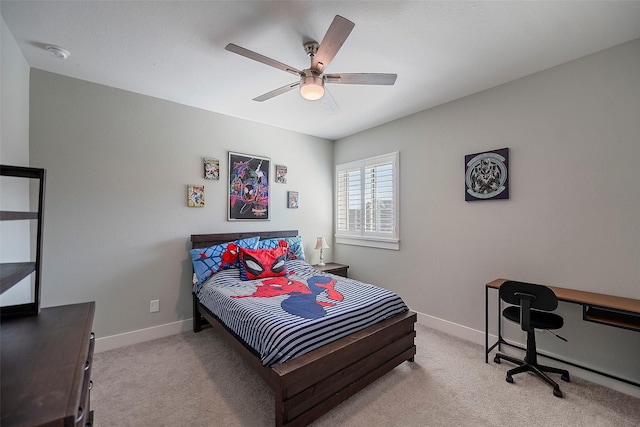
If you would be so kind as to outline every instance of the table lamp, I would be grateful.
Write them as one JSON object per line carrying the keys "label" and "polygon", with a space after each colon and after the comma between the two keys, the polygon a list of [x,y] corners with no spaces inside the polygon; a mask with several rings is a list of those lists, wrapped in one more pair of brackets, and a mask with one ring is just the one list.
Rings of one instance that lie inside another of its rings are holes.
{"label": "table lamp", "polygon": [[317,239],[315,249],[319,249],[320,251],[320,261],[318,265],[323,266],[325,265],[323,258],[323,249],[329,248],[329,246],[326,241],[324,237],[317,237]]}

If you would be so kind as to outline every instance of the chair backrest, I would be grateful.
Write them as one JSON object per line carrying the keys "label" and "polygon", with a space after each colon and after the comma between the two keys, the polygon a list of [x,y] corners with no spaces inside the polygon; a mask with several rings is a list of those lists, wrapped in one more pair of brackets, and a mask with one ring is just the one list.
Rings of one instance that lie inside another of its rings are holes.
{"label": "chair backrest", "polygon": [[547,286],[515,281],[505,281],[500,287],[499,292],[500,298],[507,303],[515,305],[521,305],[521,299],[523,295],[528,295],[532,297],[526,297],[530,302],[530,308],[548,311],[552,311],[556,309],[558,305],[558,299],[554,292]]}

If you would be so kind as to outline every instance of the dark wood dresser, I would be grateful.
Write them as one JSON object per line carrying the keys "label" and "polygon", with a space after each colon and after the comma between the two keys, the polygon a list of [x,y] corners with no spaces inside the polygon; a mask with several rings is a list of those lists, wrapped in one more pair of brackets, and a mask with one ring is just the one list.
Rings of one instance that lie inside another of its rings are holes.
{"label": "dark wood dresser", "polygon": [[0,325],[1,352],[0,357],[1,392],[0,423],[3,427],[52,426],[91,426],[94,412],[90,410],[91,367],[95,341],[94,336],[91,332],[95,308],[95,302],[90,302],[42,309],[39,315],[4,319]]}

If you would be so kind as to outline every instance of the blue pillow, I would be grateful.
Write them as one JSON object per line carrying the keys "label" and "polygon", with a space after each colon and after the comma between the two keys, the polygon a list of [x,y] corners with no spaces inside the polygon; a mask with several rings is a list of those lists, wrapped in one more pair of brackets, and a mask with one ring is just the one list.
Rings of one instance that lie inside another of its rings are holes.
{"label": "blue pillow", "polygon": [[287,260],[296,259],[303,260],[305,259],[301,236],[292,237],[278,238],[260,240],[258,243],[257,249],[271,249],[288,245],[289,249]]}
{"label": "blue pillow", "polygon": [[253,237],[251,238],[243,239],[212,246],[205,248],[197,248],[190,251],[193,267],[197,280],[197,284],[201,284],[214,274],[220,271],[239,267],[238,257],[239,251],[239,247],[250,249],[255,249],[260,237]]}

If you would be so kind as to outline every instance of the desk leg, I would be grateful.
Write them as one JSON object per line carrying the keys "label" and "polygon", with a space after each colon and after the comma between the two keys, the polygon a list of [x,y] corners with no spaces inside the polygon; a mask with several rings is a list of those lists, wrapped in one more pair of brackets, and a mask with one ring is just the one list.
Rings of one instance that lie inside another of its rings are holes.
{"label": "desk leg", "polygon": [[485,286],[485,363],[488,363],[489,354],[494,348],[498,347],[498,351],[502,351],[502,344],[507,344],[502,338],[502,320],[500,315],[502,308],[502,302],[498,295],[498,312],[497,316],[498,328],[498,338],[496,342],[489,347],[489,335],[488,330],[489,318],[488,313],[489,309],[488,298],[489,290],[489,286]]}
{"label": "desk leg", "polygon": [[504,342],[502,336],[502,301],[500,298],[499,293],[499,289],[498,292],[498,308],[497,312],[498,332],[498,351],[502,351],[502,343]]}
{"label": "desk leg", "polygon": [[488,291],[489,287],[485,285],[485,363],[488,363],[489,346],[488,341]]}

